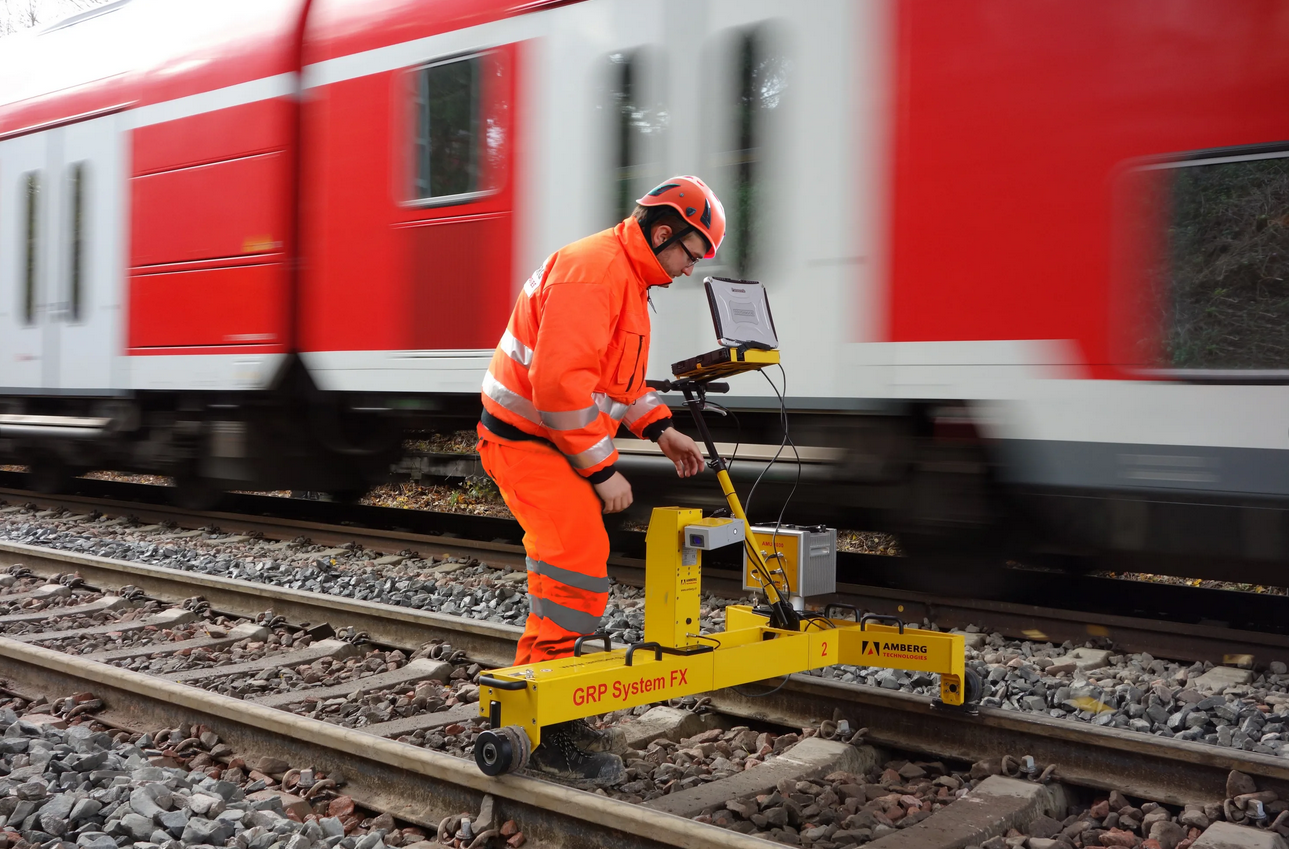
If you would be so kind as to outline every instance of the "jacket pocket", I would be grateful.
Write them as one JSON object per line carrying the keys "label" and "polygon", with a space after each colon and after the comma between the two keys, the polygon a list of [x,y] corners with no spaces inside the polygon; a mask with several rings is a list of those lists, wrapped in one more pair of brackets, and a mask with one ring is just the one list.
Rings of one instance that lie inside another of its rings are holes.
{"label": "jacket pocket", "polygon": [[619,334],[622,339],[621,355],[614,374],[613,389],[625,393],[632,391],[643,379],[642,373],[644,368],[644,349],[645,335],[623,331]]}

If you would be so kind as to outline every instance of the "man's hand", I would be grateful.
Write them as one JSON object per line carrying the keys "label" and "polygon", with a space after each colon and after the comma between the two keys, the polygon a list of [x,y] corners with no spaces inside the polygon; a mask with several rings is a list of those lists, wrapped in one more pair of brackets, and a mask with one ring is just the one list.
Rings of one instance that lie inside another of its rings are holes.
{"label": "man's hand", "polygon": [[632,487],[622,473],[616,473],[606,480],[592,485],[604,504],[603,512],[607,514],[621,512],[631,505],[633,501]]}
{"label": "man's hand", "polygon": [[673,461],[678,475],[682,478],[690,477],[701,472],[704,465],[704,457],[696,442],[690,437],[672,427],[666,429],[656,442],[666,457]]}

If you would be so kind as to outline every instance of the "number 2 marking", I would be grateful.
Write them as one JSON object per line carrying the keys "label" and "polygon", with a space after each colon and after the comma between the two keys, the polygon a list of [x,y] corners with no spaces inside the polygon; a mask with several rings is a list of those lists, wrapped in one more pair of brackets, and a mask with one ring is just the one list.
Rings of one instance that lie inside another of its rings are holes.
{"label": "number 2 marking", "polygon": [[822,649],[821,656],[826,656],[828,652],[828,645],[827,641],[822,641]]}

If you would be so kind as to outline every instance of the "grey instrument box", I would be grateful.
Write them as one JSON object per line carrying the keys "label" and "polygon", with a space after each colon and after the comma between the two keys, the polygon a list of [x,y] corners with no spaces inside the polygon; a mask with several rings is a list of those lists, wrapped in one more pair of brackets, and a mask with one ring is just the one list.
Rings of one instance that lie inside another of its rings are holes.
{"label": "grey instrument box", "polygon": [[[780,567],[787,578],[790,595],[808,597],[836,592],[836,529],[822,526],[785,525],[778,526],[754,526],[752,530],[775,584],[782,588],[783,576],[778,574]],[[762,589],[762,581],[745,550],[743,589],[758,590]],[[779,556],[772,559],[771,554],[776,552]]]}

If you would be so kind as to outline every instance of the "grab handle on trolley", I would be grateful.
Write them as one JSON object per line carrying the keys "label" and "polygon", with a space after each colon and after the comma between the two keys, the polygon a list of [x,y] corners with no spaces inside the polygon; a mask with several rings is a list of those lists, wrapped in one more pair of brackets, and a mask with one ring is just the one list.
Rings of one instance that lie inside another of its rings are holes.
{"label": "grab handle on trolley", "polygon": [[860,630],[864,630],[865,623],[872,621],[882,623],[890,624],[898,626],[899,634],[903,635],[905,625],[901,619],[895,616],[869,613],[861,617],[859,622]]}
{"label": "grab handle on trolley", "polygon": [[600,631],[595,633],[580,636],[575,640],[574,647],[574,657],[578,657],[582,655],[583,644],[587,641],[602,640],[605,652],[611,651],[611,638],[608,632],[604,631]]}
{"label": "grab handle on trolley", "polygon": [[695,389],[701,389],[706,392],[716,394],[729,393],[729,383],[722,381],[703,382],[687,380],[683,381],[659,380],[646,380],[646,387],[661,392],[682,391],[686,388]]}
{"label": "grab handle on trolley", "polygon": [[479,685],[496,689],[508,691],[524,690],[527,686],[527,682],[522,680],[514,681],[509,681],[496,678],[486,675],[481,675],[478,680]]}
{"label": "grab handle on trolley", "polygon": [[659,644],[655,642],[646,642],[632,645],[627,649],[625,659],[625,666],[630,667],[633,665],[633,655],[637,649],[655,652],[655,661],[661,661],[663,653],[663,647]]}

